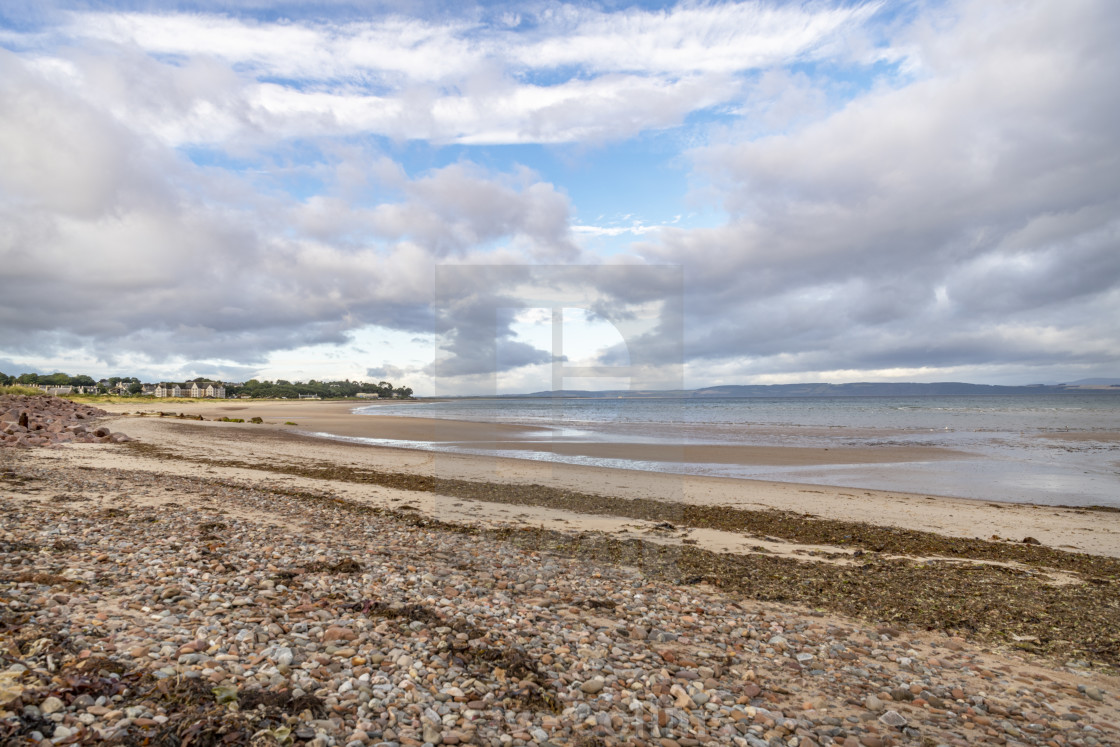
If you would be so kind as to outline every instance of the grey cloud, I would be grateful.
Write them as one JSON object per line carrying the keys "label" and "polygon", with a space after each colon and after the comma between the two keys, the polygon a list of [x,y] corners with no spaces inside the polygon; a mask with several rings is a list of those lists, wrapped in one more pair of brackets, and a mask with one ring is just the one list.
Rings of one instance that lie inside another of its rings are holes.
{"label": "grey cloud", "polygon": [[438,378],[447,380],[466,376],[485,377],[527,366],[551,361],[551,353],[517,339],[512,327],[517,311],[525,306],[522,299],[500,294],[512,281],[527,274],[527,268],[473,267],[441,267],[438,275],[435,301],[436,311],[437,357],[430,371]]}
{"label": "grey cloud", "polygon": [[570,205],[566,196],[528,172],[499,179],[470,164],[459,163],[435,170],[413,181],[401,179],[399,186],[401,195],[397,201],[385,201],[373,207],[355,207],[349,200],[339,197],[316,197],[300,206],[295,216],[301,229],[315,238],[337,244],[360,244],[371,235],[385,241],[411,241],[421,246],[437,258],[463,254],[507,237],[521,245],[536,260],[570,261],[580,255],[570,233]]}
{"label": "grey cloud", "polygon": [[1044,366],[1060,360],[1094,360],[1103,367],[1120,365],[1120,334],[1094,320],[1120,318],[1120,150],[1114,133],[1120,102],[1100,93],[1111,88],[1120,53],[1110,41],[1120,29],[1120,14],[1113,4],[1097,2],[1059,9],[1046,3],[1029,4],[1025,12],[1007,12],[997,28],[972,5],[956,6],[963,16],[949,33],[906,38],[929,67],[898,89],[873,91],[829,116],[784,134],[696,150],[696,167],[723,193],[731,219],[719,229],[663,230],[659,240],[635,245],[648,261],[679,262],[686,272],[687,352],[698,361],[743,361],[744,374],[784,365],[787,371],[1001,363]]}
{"label": "grey cloud", "polygon": [[[0,345],[8,356],[33,358],[78,349],[106,362],[147,356],[150,360],[235,360],[245,364],[264,362],[271,352],[319,343],[346,343],[355,329],[372,324],[419,333],[432,332],[433,272],[439,258],[452,252],[465,257],[478,243],[513,244],[529,255],[570,259],[577,252],[568,234],[568,198],[530,173],[492,174],[464,162],[409,181],[381,157],[370,158],[378,178],[391,180],[400,197],[386,208],[397,212],[392,230],[346,241],[308,228],[307,213],[314,209],[335,210],[361,228],[381,207],[365,212],[327,201],[322,209],[254,190],[252,181],[192,165],[109,113],[68,92],[65,84],[35,72],[15,56],[0,51],[0,191]],[[520,366],[538,354],[514,344],[503,346],[502,358]],[[493,262],[524,262],[524,254],[495,252]],[[355,189],[355,175],[339,173],[339,189]]]}
{"label": "grey cloud", "polygon": [[371,379],[384,380],[392,382],[402,379],[406,375],[406,371],[399,367],[389,364],[381,366],[368,368],[365,375]]}

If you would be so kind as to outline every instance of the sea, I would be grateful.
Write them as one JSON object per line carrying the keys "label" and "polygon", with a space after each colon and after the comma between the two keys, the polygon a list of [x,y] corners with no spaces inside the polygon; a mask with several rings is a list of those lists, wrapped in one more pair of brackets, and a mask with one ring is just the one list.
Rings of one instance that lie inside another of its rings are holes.
{"label": "sea", "polygon": [[1027,395],[994,395],[886,397],[674,398],[579,399],[569,398],[515,398],[434,400],[357,408],[354,412],[374,417],[387,415],[526,425],[522,440],[655,444],[837,447],[934,446],[963,451],[960,457],[893,463],[792,466],[674,462],[559,455],[546,450],[503,450],[500,443],[484,447],[462,442],[404,442],[381,439],[355,439],[371,443],[456,453],[479,453],[596,466],[929,494],[997,501],[1077,506],[1120,506],[1120,392],[1090,391]]}

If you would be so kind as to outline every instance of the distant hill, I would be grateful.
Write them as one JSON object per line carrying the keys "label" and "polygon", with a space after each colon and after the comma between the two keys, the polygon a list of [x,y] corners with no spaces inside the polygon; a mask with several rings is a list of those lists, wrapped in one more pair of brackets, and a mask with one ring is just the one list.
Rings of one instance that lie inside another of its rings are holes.
{"label": "distant hill", "polygon": [[1120,394],[1120,380],[1098,379],[1088,379],[1068,384],[1019,386],[986,385],[955,382],[921,383],[865,382],[844,384],[810,383],[779,385],[726,385],[689,390],[571,390],[541,391],[528,394],[503,395],[509,397],[629,398],[671,397],[690,398],[824,397],[865,396],[952,396],[975,395],[1023,395],[1085,391],[1082,387],[1115,386]]}

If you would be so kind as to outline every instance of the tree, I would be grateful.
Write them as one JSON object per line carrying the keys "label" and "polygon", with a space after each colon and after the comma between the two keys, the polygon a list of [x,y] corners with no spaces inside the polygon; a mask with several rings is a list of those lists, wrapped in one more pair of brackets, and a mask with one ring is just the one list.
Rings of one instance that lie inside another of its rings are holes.
{"label": "tree", "polygon": [[143,387],[141,383],[137,381],[133,381],[129,386],[129,392],[132,394],[139,394],[143,391]]}

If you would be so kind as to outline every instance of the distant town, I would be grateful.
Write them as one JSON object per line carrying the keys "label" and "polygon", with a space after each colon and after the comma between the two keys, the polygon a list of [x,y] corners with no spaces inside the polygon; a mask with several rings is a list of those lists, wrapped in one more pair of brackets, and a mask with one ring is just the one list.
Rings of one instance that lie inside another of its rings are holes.
{"label": "distant town", "polygon": [[48,374],[22,373],[17,376],[0,373],[0,386],[15,386],[41,390],[48,394],[60,396],[77,395],[107,395],[128,397],[220,399],[256,398],[279,399],[332,399],[351,398],[374,399],[410,399],[413,393],[411,388],[384,381],[373,383],[357,381],[290,381],[279,379],[273,381],[252,379],[245,382],[223,382],[200,377],[184,382],[162,382],[148,383],[134,377],[112,377],[96,380],[87,375],[72,376],[64,373]]}

